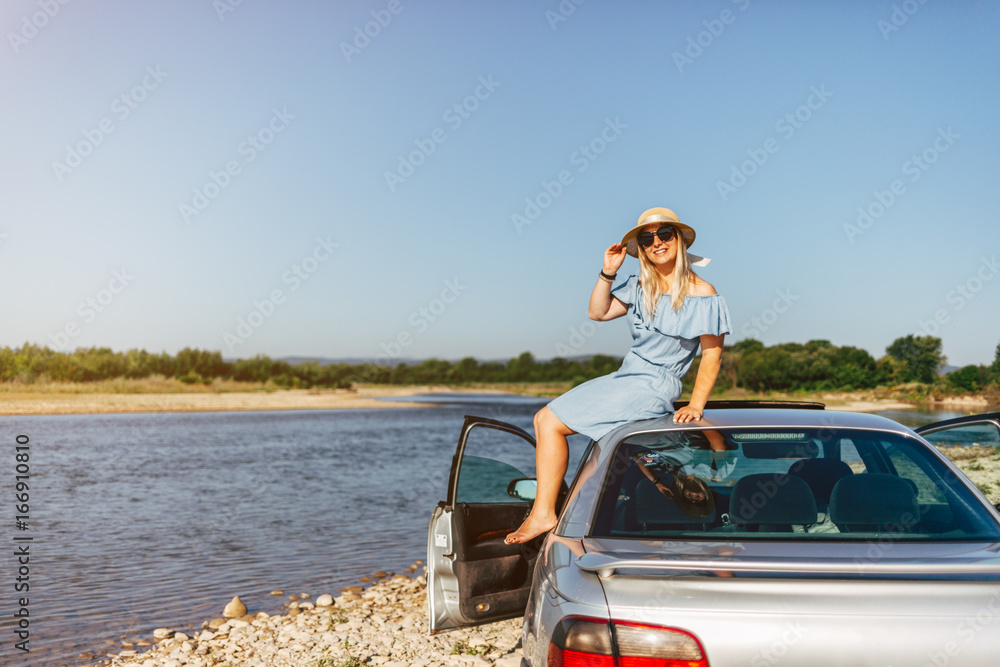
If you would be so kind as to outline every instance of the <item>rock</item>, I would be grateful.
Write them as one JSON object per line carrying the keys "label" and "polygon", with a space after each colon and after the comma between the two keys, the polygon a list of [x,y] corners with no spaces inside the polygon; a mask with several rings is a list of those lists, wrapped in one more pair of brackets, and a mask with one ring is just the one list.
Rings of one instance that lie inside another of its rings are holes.
{"label": "rock", "polygon": [[302,599],[308,599],[312,596],[310,594],[306,593],[300,593],[299,598]]}
{"label": "rock", "polygon": [[158,628],[153,631],[154,638],[159,639],[165,639],[171,637],[175,632],[166,628]]}
{"label": "rock", "polygon": [[226,619],[219,617],[208,621],[207,625],[209,628],[216,629],[220,628],[222,625],[226,624]]}
{"label": "rock", "polygon": [[384,571],[380,571],[373,573],[371,576],[377,579],[381,579],[385,578],[390,575],[386,572]]}
{"label": "rock", "polygon": [[364,583],[368,583],[374,581],[372,577],[367,576],[363,576],[359,578],[359,582],[360,581]]}
{"label": "rock", "polygon": [[364,587],[360,586],[350,586],[346,587],[340,588],[340,592],[345,593],[357,594],[363,592]]}
{"label": "rock", "polygon": [[281,590],[273,590],[268,594],[273,595],[282,595],[285,593]]}
{"label": "rock", "polygon": [[173,639],[175,639],[181,641],[181,642],[189,640],[189,636],[184,633],[180,632],[178,632],[173,635]]}
{"label": "rock", "polygon": [[299,609],[297,607],[289,609],[289,610],[287,615],[290,617],[294,617],[299,615],[301,613]]}
{"label": "rock", "polygon": [[329,594],[322,594],[317,598],[315,603],[317,607],[330,607],[333,603],[333,597]]}
{"label": "rock", "polygon": [[245,605],[238,596],[235,596],[226,606],[224,610],[223,615],[229,618],[244,616],[247,613],[247,609]]}

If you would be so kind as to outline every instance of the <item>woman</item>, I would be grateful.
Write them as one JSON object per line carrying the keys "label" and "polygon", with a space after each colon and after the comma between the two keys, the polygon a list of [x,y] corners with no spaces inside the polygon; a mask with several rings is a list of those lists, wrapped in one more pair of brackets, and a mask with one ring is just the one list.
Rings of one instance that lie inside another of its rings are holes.
{"label": "woman", "polygon": [[[673,403],[682,393],[681,379],[687,372],[701,345],[702,357],[689,404],[674,413],[674,422],[685,423],[700,419],[720,369],[724,335],[731,332],[727,304],[714,288],[691,270],[691,265],[706,266],[709,260],[687,253],[696,236],[692,227],[681,223],[673,210],[653,207],[642,214],[637,225],[606,250],[603,269],[590,297],[589,315],[592,320],[606,321],[630,314],[633,345],[618,372],[586,382],[550,402],[535,415],[537,490],[532,510],[519,528],[505,538],[508,544],[525,542],[552,529],[556,523],[555,505],[568,460],[567,436],[579,432],[596,440],[618,426],[636,420],[663,416],[673,411]],[[627,253],[640,259],[640,273],[611,288]]]}

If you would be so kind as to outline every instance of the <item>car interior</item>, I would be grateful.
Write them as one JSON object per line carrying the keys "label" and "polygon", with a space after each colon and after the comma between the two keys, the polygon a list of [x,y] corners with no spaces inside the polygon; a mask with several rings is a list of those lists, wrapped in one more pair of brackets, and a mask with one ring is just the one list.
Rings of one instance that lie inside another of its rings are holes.
{"label": "car interior", "polygon": [[[715,539],[721,532],[749,539],[815,539],[862,540],[890,535],[895,539],[995,540],[997,529],[972,494],[946,466],[927,451],[925,445],[894,434],[855,430],[777,430],[715,431],[714,443],[696,434],[671,431],[628,438],[616,450],[617,465],[611,465],[593,527],[594,537],[678,537]],[[700,506],[684,499],[693,487]],[[712,499],[703,499],[706,488]]]}

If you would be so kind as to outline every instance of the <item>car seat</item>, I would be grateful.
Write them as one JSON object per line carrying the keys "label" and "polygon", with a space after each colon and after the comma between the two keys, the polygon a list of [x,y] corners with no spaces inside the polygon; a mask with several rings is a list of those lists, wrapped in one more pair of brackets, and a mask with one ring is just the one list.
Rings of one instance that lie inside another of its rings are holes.
{"label": "car seat", "polygon": [[831,519],[842,532],[908,532],[920,519],[919,509],[912,481],[892,475],[880,473],[865,473],[841,478],[832,489],[829,510]]}
{"label": "car seat", "polygon": [[816,500],[808,484],[799,477],[777,473],[761,473],[748,475],[738,480],[733,489],[729,507],[729,519],[733,525],[763,532],[793,532],[793,526],[808,526],[816,523],[818,514]]}

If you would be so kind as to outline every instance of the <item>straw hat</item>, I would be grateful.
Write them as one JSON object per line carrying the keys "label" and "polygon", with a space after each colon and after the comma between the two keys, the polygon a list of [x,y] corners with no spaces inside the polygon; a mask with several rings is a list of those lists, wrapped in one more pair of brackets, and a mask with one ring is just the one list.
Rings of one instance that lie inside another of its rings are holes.
{"label": "straw hat", "polygon": [[[627,254],[634,257],[638,257],[638,243],[636,238],[645,226],[658,223],[668,224],[678,230],[686,248],[690,248],[696,237],[695,230],[689,226],[680,222],[678,216],[671,209],[656,207],[647,210],[640,215],[637,225],[627,232],[621,240],[621,245],[625,246]],[[691,264],[697,266],[706,266],[711,260],[688,252],[688,256]]]}

